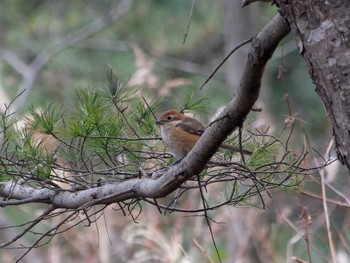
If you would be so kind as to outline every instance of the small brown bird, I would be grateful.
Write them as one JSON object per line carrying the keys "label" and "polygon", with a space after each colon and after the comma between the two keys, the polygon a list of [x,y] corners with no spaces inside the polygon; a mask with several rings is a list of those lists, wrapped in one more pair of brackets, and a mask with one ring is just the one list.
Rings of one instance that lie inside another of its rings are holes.
{"label": "small brown bird", "polygon": [[[191,150],[205,130],[205,127],[197,120],[193,118],[186,116],[175,110],[169,110],[162,113],[159,118],[156,122],[161,128],[161,133],[164,144],[168,147],[171,153],[179,160],[181,159]],[[237,152],[241,152],[245,154],[251,155],[253,153],[227,144],[223,144],[219,147],[232,151]]]}

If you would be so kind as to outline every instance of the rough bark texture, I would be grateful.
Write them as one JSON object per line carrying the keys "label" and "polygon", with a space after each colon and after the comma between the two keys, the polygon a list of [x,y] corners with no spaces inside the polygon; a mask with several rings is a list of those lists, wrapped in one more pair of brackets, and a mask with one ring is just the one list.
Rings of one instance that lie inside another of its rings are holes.
{"label": "rough bark texture", "polygon": [[350,169],[350,0],[331,0],[327,1],[311,0],[286,1],[282,0],[276,1],[279,6],[282,16],[286,18],[296,39],[300,52],[304,57],[307,63],[309,72],[316,86],[316,91],[320,96],[324,104],[332,125],[339,160]]}

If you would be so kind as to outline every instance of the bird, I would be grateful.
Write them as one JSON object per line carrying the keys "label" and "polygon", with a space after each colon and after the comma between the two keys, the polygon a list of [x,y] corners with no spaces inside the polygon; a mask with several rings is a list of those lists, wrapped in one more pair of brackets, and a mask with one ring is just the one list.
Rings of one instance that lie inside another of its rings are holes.
{"label": "bird", "polygon": [[[186,156],[196,143],[204,132],[205,128],[201,122],[194,118],[188,117],[181,113],[175,110],[167,110],[160,115],[156,122],[156,124],[160,125],[162,139],[165,146],[170,149],[168,150],[177,158],[175,159],[180,160]],[[225,144],[221,144],[220,148],[236,152],[240,152],[251,156],[252,152],[229,145]]]}

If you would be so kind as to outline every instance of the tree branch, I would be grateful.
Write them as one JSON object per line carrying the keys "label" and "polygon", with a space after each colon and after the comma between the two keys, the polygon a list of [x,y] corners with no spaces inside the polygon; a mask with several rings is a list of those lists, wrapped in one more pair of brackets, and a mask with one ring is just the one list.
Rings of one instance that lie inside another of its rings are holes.
{"label": "tree branch", "polygon": [[27,184],[19,184],[13,185],[13,181],[0,183],[0,195],[9,199],[15,199],[20,200],[37,197],[37,202],[51,204],[56,208],[62,208],[81,209],[98,204],[109,204],[135,198],[137,199],[150,198],[159,198],[164,197],[179,187],[183,183],[194,175],[199,174],[224,140],[234,129],[241,125],[255,102],[259,95],[260,84],[265,66],[280,41],[288,34],[290,29],[287,24],[281,16],[277,15],[254,39],[246,60],[237,95],[222,112],[214,122],[210,125],[201,138],[188,155],[178,164],[172,167],[164,172],[158,171],[161,176],[156,179],[149,178],[133,179],[122,182],[115,183],[76,192],[54,189],[49,189],[34,187]]}

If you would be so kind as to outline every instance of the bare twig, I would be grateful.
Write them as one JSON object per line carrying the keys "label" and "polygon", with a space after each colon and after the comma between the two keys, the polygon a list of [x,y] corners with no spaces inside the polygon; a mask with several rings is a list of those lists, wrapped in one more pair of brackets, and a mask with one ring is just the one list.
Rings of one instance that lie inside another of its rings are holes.
{"label": "bare twig", "polygon": [[187,38],[189,30],[189,29],[191,22],[194,8],[196,0],[192,0],[190,11],[189,18],[188,16],[188,21],[186,27],[185,33],[184,34],[183,43],[184,45]]}
{"label": "bare twig", "polygon": [[207,252],[199,243],[194,237],[193,239],[192,239],[194,243],[201,251],[204,256],[210,263],[214,263],[214,262],[209,256]]}
{"label": "bare twig", "polygon": [[322,171],[320,171],[321,179],[322,198],[324,200],[322,200],[325,216],[327,232],[330,250],[332,258],[332,262],[336,262],[336,254],[333,240],[332,235],[332,233],[330,225],[329,215],[328,208],[326,191],[325,182],[324,172]]}
{"label": "bare twig", "polygon": [[239,44],[229,52],[229,53],[219,64],[210,75],[201,86],[200,89],[202,89],[212,78],[216,73],[222,66],[232,54],[236,51],[241,47],[248,43],[253,41],[253,38],[251,38],[244,41]]}
{"label": "bare twig", "polygon": [[210,232],[212,242],[214,246],[219,262],[222,262],[220,254],[216,243],[215,240],[212,228],[210,223],[209,216],[207,212],[208,205],[203,192],[202,188],[200,184],[200,175],[197,175],[197,179],[199,186],[199,190],[202,202],[204,214],[204,217],[205,219]]}
{"label": "bare twig", "polygon": [[52,206],[53,207],[50,207],[45,211],[36,219],[24,229],[21,233],[17,235],[13,238],[4,243],[0,244],[0,248],[3,248],[14,242],[19,239],[24,235],[31,229],[54,211],[56,208]]}
{"label": "bare twig", "polygon": [[309,226],[311,222],[311,218],[306,208],[304,208],[301,215],[304,225],[304,236],[303,236],[306,243],[306,248],[309,261],[309,263],[312,263],[312,260],[310,248],[309,228]]}

